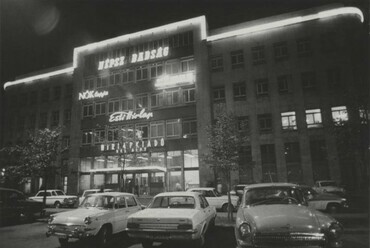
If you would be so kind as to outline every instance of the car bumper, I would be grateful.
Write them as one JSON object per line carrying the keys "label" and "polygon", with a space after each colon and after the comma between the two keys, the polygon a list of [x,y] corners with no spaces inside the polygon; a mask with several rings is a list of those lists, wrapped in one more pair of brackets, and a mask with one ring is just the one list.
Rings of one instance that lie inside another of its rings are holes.
{"label": "car bumper", "polygon": [[187,230],[171,230],[149,229],[141,229],[127,228],[126,230],[128,234],[128,236],[132,238],[145,239],[156,241],[177,240],[187,240],[189,241],[198,239],[200,236],[199,232],[197,229]]}
{"label": "car bumper", "polygon": [[95,234],[96,229],[94,228],[89,228],[82,226],[70,226],[55,225],[51,226],[48,226],[48,230],[46,233],[46,237],[55,236],[61,238],[66,238],[81,239],[90,237],[95,236],[96,232]]}

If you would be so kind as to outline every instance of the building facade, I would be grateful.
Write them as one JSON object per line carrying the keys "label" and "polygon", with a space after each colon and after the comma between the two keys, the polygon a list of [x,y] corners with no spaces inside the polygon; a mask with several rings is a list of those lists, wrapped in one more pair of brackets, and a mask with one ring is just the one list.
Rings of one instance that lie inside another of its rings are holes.
{"label": "building facade", "polygon": [[69,192],[74,193],[91,188],[104,187],[150,195],[165,191],[183,190],[190,187],[215,185],[217,180],[211,169],[201,159],[208,149],[206,128],[219,112],[232,112],[239,117],[241,135],[248,135],[249,144],[242,148],[239,170],[232,174],[233,184],[269,181],[312,183],[320,179],[332,179],[352,186],[364,170],[341,160],[338,153],[336,136],[330,131],[344,121],[358,121],[365,110],[352,100],[354,96],[361,95],[367,87],[363,62],[363,49],[351,49],[363,45],[364,36],[362,12],[356,8],[332,5],[270,17],[214,30],[208,30],[204,16],[162,26],[75,48],[73,65],[32,75],[5,84],[5,118],[2,146],[22,142],[24,130],[63,125],[63,150],[58,161],[56,179],[51,186],[64,188]]}

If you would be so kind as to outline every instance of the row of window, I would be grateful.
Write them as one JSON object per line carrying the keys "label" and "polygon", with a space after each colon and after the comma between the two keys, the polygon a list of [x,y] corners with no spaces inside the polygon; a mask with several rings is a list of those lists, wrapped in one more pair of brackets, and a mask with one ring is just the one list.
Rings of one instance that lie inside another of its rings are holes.
{"label": "row of window", "polygon": [[83,145],[99,144],[107,142],[117,142],[122,136],[125,141],[146,140],[150,138],[179,138],[181,137],[186,138],[197,134],[197,124],[196,120],[191,120],[171,119],[173,120],[160,121],[156,121],[148,123],[144,123],[121,126],[109,127],[105,129],[83,130],[82,141]]}
{"label": "row of window", "polygon": [[151,109],[159,107],[172,106],[179,104],[185,103],[186,104],[195,102],[195,88],[189,88],[185,89],[181,88],[182,89],[166,90],[150,94],[143,94],[137,95],[133,98],[111,99],[106,102],[106,101],[91,103],[83,105],[82,116],[87,117],[103,115],[109,114],[120,111],[124,111],[135,110],[139,111],[145,108],[151,108]]}
{"label": "row of window", "polygon": [[50,101],[59,101],[64,95],[64,98],[68,99],[72,98],[73,90],[73,86],[70,82],[69,84],[65,84],[63,95],[62,94],[62,86],[58,85],[51,88],[42,88],[41,91],[33,90],[29,92],[17,93],[13,95],[10,96],[9,101],[9,106],[16,106],[35,105],[40,102],[42,103],[46,103]]}
{"label": "row of window", "polygon": [[83,90],[89,90],[98,89],[106,87],[123,83],[129,83],[137,81],[146,80],[157,78],[165,74],[170,75],[194,71],[194,58],[189,58],[191,59],[186,59],[174,61],[168,61],[165,63],[160,62],[149,65],[144,65],[139,67],[127,69],[119,71],[109,74],[105,75],[101,75],[97,77],[90,77],[85,80],[83,86]]}
{"label": "row of window", "polygon": [[[335,51],[340,47],[340,43],[337,38],[337,34],[333,32],[321,34],[321,46],[322,52],[329,51]],[[305,37],[296,40],[296,52],[298,57],[306,57],[312,55],[314,51],[313,48],[313,39],[309,37]],[[289,50],[289,46],[287,41],[282,41],[273,43],[272,48],[275,61],[281,61],[289,59],[291,55]],[[251,57],[253,65],[265,64],[267,58],[265,45],[260,45],[250,48]],[[230,56],[231,68],[234,69],[239,68],[243,68],[245,64],[245,57],[244,52],[241,48],[240,50],[231,51]],[[224,60],[223,55],[215,55],[210,58],[210,67],[213,72],[223,71],[224,67]]]}
{"label": "row of window", "polygon": [[[340,89],[342,85],[341,72],[340,68],[332,68],[327,70],[327,85],[330,90]],[[302,86],[303,90],[315,90],[318,84],[316,74],[313,70],[308,72],[301,72],[301,78]],[[292,75],[287,74],[278,76],[276,80],[278,85],[277,89],[280,94],[288,93],[292,91],[293,84]],[[267,78],[262,78],[254,80],[255,86],[255,91],[257,96],[268,96],[270,92],[269,81]],[[233,83],[233,95],[235,99],[242,98],[246,98],[246,83],[244,82]],[[213,89],[213,99],[216,101],[225,101],[225,87],[218,87]]]}

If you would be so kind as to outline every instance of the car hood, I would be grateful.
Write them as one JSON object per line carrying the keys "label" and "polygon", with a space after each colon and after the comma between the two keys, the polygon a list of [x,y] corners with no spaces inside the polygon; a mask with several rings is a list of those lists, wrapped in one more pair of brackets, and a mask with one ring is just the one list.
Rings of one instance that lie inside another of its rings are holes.
{"label": "car hood", "polygon": [[84,224],[84,219],[89,216],[90,217],[98,217],[105,214],[106,213],[110,211],[106,209],[100,209],[92,207],[88,207],[90,208],[79,208],[74,210],[63,212],[56,214],[52,223],[53,224]]}
{"label": "car hood", "polygon": [[321,187],[321,188],[329,192],[332,191],[344,191],[344,189],[340,187],[336,186],[325,186]]}
{"label": "car hood", "polygon": [[200,211],[196,209],[170,209],[148,208],[141,211],[137,212],[129,217],[132,221],[148,222],[152,222],[154,219],[156,223],[160,222],[164,222],[168,223],[172,221],[176,222],[181,219],[191,219]]}
{"label": "car hood", "polygon": [[343,199],[343,198],[333,194],[327,193],[320,193],[315,195],[314,195],[312,200],[339,200],[339,201]]}
{"label": "car hood", "polygon": [[263,205],[247,207],[243,209],[243,214],[245,219],[249,221],[253,225],[257,232],[266,232],[270,233],[277,232],[301,232],[310,233],[319,231],[320,226],[315,214],[315,212],[304,206],[298,205],[290,205],[274,204],[272,205]]}

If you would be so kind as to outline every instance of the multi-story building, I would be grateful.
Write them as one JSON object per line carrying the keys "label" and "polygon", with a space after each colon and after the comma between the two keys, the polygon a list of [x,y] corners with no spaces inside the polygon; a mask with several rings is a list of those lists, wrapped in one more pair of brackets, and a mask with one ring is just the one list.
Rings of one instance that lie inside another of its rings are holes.
{"label": "multi-story building", "polygon": [[[154,194],[158,192],[183,189],[196,185],[212,185],[216,184],[213,170],[200,159],[207,151],[207,137],[206,128],[220,111],[234,112],[244,124],[240,134],[249,136],[249,144],[242,149],[239,170],[233,174],[233,183],[247,183],[264,181],[283,181],[312,183],[316,180],[329,178],[349,184],[363,171],[340,160],[336,144],[336,136],[330,131],[339,121],[359,121],[359,105],[352,100],[358,93],[358,89],[367,89],[361,47],[353,50],[353,46],[361,46],[365,35],[362,24],[363,18],[360,9],[333,5],[270,17],[214,30],[208,30],[204,16],[162,26],[75,48],[73,65],[62,70],[52,70],[46,74],[40,73],[5,84],[7,103],[5,107],[5,125],[2,146],[22,141],[22,133],[26,128],[35,129],[71,122],[63,130],[63,140],[69,149],[64,149],[58,161],[60,173],[53,186],[66,186],[69,192],[75,192],[90,188],[103,187],[130,190],[134,189],[140,194]],[[26,94],[30,102],[38,93],[41,98],[33,105],[25,103]]]}

